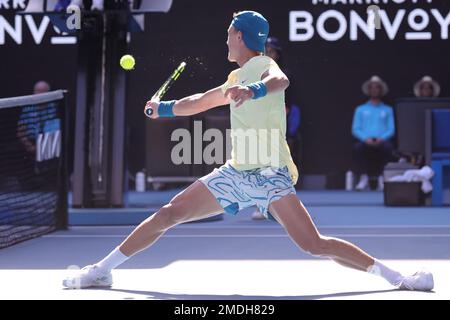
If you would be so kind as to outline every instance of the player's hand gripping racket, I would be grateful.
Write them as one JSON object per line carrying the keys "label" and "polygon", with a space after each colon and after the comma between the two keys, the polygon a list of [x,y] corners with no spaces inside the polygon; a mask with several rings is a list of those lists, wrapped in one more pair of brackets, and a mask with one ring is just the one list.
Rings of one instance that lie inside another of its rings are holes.
{"label": "player's hand gripping racket", "polygon": [[[170,76],[158,90],[153,96],[150,101],[158,102],[160,101],[173,84],[178,78],[184,70],[187,63],[183,62],[182,62],[173,72]],[[153,109],[149,108],[148,107],[145,111],[146,116],[150,117],[153,113]]]}

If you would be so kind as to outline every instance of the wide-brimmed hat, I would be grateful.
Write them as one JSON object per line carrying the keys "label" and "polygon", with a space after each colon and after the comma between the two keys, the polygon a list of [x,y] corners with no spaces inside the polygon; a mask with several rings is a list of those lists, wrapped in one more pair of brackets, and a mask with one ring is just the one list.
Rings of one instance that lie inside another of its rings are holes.
{"label": "wide-brimmed hat", "polygon": [[379,83],[382,89],[382,96],[383,96],[387,94],[389,90],[387,84],[378,76],[374,75],[368,80],[364,82],[362,86],[362,90],[365,95],[369,95],[369,85],[372,83]]}
{"label": "wide-brimmed hat", "polygon": [[420,96],[420,88],[423,83],[429,83],[432,85],[433,89],[433,97],[435,97],[439,96],[441,88],[440,87],[439,83],[434,80],[431,76],[424,76],[423,78],[416,82],[413,89],[414,91],[415,96],[418,97]]}

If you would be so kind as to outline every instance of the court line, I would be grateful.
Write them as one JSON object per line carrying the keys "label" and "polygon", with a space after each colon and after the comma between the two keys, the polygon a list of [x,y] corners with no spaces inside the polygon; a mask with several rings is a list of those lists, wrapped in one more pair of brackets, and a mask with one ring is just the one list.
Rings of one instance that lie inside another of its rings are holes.
{"label": "court line", "polygon": [[[352,229],[357,229],[361,228],[368,229],[382,229],[380,228],[389,229],[401,228],[410,229],[416,228],[421,229],[435,229],[450,228],[450,225],[324,225],[316,224],[317,227],[323,229],[329,229],[333,228],[337,229],[341,228]],[[207,229],[211,228],[212,229],[239,229],[250,228],[259,229],[257,228],[266,229],[283,229],[281,225],[275,224],[277,225],[269,226],[260,225],[238,226],[203,226]],[[181,225],[174,228],[191,229],[198,229],[204,227],[199,225],[195,227],[192,227],[184,225]]]}
{"label": "court line", "polygon": [[[212,235],[199,234],[195,235],[164,235],[163,238],[231,238],[287,238],[290,236],[283,234],[278,235],[264,234],[253,234],[255,235],[247,234],[234,234]],[[420,238],[431,238],[436,237],[450,238],[450,234],[331,234],[328,236],[343,237],[355,237],[378,238],[386,237],[405,238],[409,238],[413,237]],[[47,235],[41,236],[44,238],[123,238],[128,236],[128,234],[124,235]]]}
{"label": "court line", "polygon": [[[408,229],[413,228],[425,229],[429,228],[430,229],[450,228],[450,225],[325,225],[315,224],[319,228],[334,228],[338,229],[340,228],[357,229],[355,228],[374,229],[383,228],[387,229],[402,228]],[[204,225],[190,226],[186,224],[174,227],[174,230],[179,228],[186,229],[199,229],[203,228],[210,229],[242,229],[246,228],[263,229],[283,229],[279,224],[269,225],[258,225],[256,221],[254,225],[242,226],[234,226]],[[104,226],[71,226],[69,229],[75,230],[80,229],[94,228],[95,229],[106,229],[133,228],[137,227],[135,225],[131,225],[113,226],[115,225],[108,226],[102,225]]]}

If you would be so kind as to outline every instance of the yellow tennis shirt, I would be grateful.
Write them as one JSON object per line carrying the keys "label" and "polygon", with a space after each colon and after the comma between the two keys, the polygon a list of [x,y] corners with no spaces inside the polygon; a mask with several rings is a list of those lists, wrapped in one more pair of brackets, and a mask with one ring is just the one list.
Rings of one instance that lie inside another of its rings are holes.
{"label": "yellow tennis shirt", "polygon": [[[227,161],[238,170],[248,170],[270,166],[277,167],[287,166],[294,185],[298,178],[298,171],[292,159],[286,139],[286,116],[284,91],[274,93],[270,93],[263,97],[255,100],[251,99],[245,102],[239,107],[235,107],[235,102],[231,101],[230,105],[231,121],[231,159]],[[270,68],[280,68],[270,57],[260,55],[252,58],[240,68],[230,72],[227,81],[220,87],[224,93],[229,87],[236,85],[247,85],[261,80],[261,76]]]}

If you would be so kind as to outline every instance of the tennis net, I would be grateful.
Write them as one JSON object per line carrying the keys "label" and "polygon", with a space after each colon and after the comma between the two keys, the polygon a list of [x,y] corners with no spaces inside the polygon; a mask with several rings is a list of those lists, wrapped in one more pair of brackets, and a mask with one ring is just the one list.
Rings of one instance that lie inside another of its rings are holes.
{"label": "tennis net", "polygon": [[66,131],[66,119],[64,91],[59,90],[46,93],[28,96],[0,99],[0,249],[25,240],[30,239],[67,226],[67,200]]}

